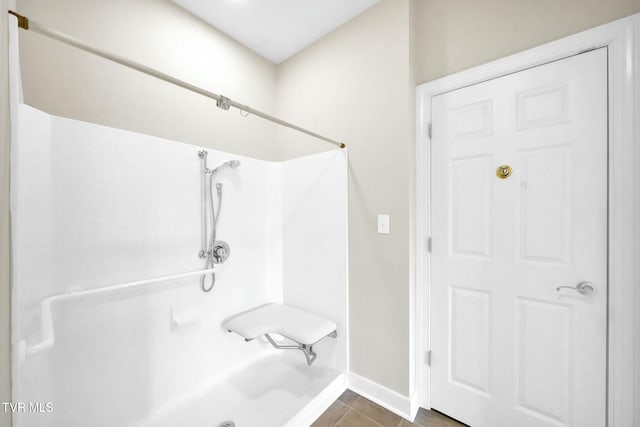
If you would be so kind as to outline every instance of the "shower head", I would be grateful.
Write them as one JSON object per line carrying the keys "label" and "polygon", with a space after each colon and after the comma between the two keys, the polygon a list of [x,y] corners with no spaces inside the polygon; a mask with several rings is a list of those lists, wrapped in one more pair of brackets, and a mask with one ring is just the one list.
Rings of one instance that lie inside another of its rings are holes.
{"label": "shower head", "polygon": [[222,169],[226,167],[236,168],[236,167],[240,166],[241,162],[238,160],[231,160],[226,162],[212,170],[207,171],[213,175],[217,173],[220,169]]}

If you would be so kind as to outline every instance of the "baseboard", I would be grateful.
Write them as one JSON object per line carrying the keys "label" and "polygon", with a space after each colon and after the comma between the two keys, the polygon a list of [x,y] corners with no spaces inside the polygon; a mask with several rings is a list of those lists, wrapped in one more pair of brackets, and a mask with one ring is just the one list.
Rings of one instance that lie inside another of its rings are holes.
{"label": "baseboard", "polygon": [[302,410],[286,423],[284,427],[305,427],[309,426],[332,405],[346,389],[346,376],[341,374],[332,382]]}
{"label": "baseboard", "polygon": [[415,420],[416,415],[420,408],[421,407],[419,401],[419,395],[420,393],[416,390],[414,390],[414,392],[411,397],[410,402],[410,413],[412,417],[411,420]]}
{"label": "baseboard", "polygon": [[352,372],[348,373],[348,388],[394,413],[410,421],[414,420],[419,408],[418,401],[418,393],[414,392],[411,398],[405,396],[377,383]]}

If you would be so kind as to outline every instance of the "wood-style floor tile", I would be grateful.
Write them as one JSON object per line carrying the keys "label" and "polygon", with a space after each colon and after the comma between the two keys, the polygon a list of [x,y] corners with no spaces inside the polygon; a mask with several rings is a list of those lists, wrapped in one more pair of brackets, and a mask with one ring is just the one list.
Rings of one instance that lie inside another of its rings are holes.
{"label": "wood-style floor tile", "polygon": [[414,423],[419,426],[428,427],[464,427],[465,425],[460,423],[437,412],[433,411],[429,411],[421,408],[418,412]]}
{"label": "wood-style floor tile", "polygon": [[338,399],[342,402],[350,406],[358,399],[359,395],[351,390],[347,389]]}
{"label": "wood-style floor tile", "polygon": [[352,408],[374,420],[386,427],[397,427],[400,422],[401,422],[402,418],[377,404],[363,397],[359,397],[352,405]]}
{"label": "wood-style floor tile", "polygon": [[339,421],[334,427],[389,427],[377,422],[363,414],[357,411],[352,408],[350,408],[347,412]]}
{"label": "wood-style floor tile", "polygon": [[437,412],[420,409],[415,420],[411,422],[403,419],[390,411],[350,390],[346,390],[310,427],[464,427],[466,426]]}
{"label": "wood-style floor tile", "polygon": [[311,427],[334,427],[338,422],[346,413],[349,409],[349,406],[339,400],[337,400],[313,423]]}

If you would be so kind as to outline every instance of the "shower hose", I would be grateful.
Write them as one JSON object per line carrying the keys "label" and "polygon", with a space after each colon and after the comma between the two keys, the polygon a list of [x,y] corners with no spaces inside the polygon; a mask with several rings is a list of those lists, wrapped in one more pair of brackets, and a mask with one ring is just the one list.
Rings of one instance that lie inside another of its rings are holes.
{"label": "shower hose", "polygon": [[[217,211],[214,211],[213,176],[215,174],[209,174],[209,189],[208,193],[209,205],[209,220],[212,226],[211,229],[210,238],[207,251],[207,256],[205,264],[205,269],[209,269],[214,267],[214,247],[216,240],[216,229],[222,203],[222,184],[218,183],[216,187],[218,198],[218,204]],[[209,286],[206,285],[206,275],[202,275],[200,280],[201,288],[204,292],[210,292],[213,288],[215,284],[215,272],[210,273],[211,279]]]}

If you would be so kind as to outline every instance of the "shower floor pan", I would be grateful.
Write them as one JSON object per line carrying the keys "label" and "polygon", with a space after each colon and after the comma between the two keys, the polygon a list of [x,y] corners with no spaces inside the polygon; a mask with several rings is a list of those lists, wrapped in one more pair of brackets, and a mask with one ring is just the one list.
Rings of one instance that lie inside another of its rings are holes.
{"label": "shower floor pan", "polygon": [[317,407],[320,412],[344,390],[344,375],[336,370],[320,366],[308,366],[300,361],[299,354],[287,354],[283,353],[266,357],[233,374],[223,381],[207,389],[185,402],[152,415],[148,420],[136,427],[174,427],[178,426],[201,427],[215,427],[229,421],[234,422],[236,427],[302,427],[310,423],[309,414],[313,414],[313,408]]}

